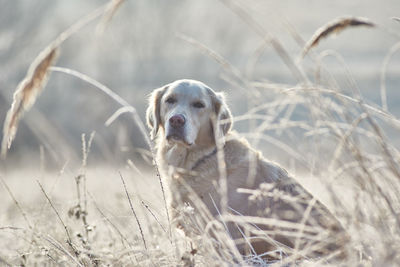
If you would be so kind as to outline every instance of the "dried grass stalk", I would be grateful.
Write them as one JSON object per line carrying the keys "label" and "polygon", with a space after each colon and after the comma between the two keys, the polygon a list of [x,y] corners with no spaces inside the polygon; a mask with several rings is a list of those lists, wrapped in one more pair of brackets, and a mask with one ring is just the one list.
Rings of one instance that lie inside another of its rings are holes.
{"label": "dried grass stalk", "polygon": [[398,22],[400,22],[400,18],[398,17],[392,17],[392,19]]}
{"label": "dried grass stalk", "polygon": [[376,25],[369,20],[365,18],[359,17],[347,17],[343,18],[340,18],[330,22],[319,28],[307,43],[304,48],[302,54],[303,58],[309,51],[309,50],[317,45],[321,39],[325,38],[332,34],[336,34],[340,32],[349,27],[360,26],[374,27]]}
{"label": "dried grass stalk", "polygon": [[10,109],[7,114],[4,124],[3,131],[3,135],[1,153],[3,157],[6,155],[7,149],[9,149],[17,131],[18,123],[23,114],[23,112],[29,109],[35,102],[37,97],[44,87],[48,79],[49,68],[56,60],[58,52],[57,46],[56,46],[43,50],[30,66],[26,76],[18,85],[13,97],[13,101]]}
{"label": "dried grass stalk", "polygon": [[123,177],[121,173],[119,173],[120,177],[124,187],[125,192],[127,196],[130,206],[132,212],[136,220],[137,224],[139,228],[143,243],[146,250],[148,249],[147,246],[144,236],[144,234],[139,220],[137,214],[134,209],[133,206],[129,193],[128,193],[126,185]]}
{"label": "dried grass stalk", "polygon": [[[35,102],[37,97],[44,87],[47,81],[49,70],[57,57],[58,51],[59,48],[64,41],[77,32],[84,26],[106,12],[108,10],[109,4],[105,4],[91,12],[75,23],[63,32],[45,48],[42,51],[31,64],[26,76],[19,84],[14,94],[12,106],[8,112],[3,127],[3,137],[1,147],[1,154],[3,158],[5,157],[8,149],[9,149],[14,138],[18,127],[18,123],[23,114],[23,112],[28,110]],[[113,5],[111,5],[112,10]]]}
{"label": "dried grass stalk", "polygon": [[105,16],[108,21],[110,20],[115,13],[116,11],[124,1],[125,0],[111,0],[110,5],[108,11]]}
{"label": "dried grass stalk", "polygon": [[124,0],[111,0],[108,5],[101,21],[99,25],[97,26],[96,33],[100,34],[103,33],[108,23],[109,23],[119,7],[120,7]]}

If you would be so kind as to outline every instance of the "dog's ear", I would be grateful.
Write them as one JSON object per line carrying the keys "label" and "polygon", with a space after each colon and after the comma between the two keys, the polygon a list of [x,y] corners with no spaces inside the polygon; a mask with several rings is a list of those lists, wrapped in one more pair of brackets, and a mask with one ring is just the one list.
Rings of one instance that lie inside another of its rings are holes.
{"label": "dog's ear", "polygon": [[220,125],[222,132],[225,135],[231,130],[232,126],[232,115],[230,110],[228,106],[225,101],[225,98],[223,93],[218,93],[217,96],[219,98],[221,102],[218,114],[219,115],[218,118],[221,124]]}
{"label": "dog's ear", "polygon": [[149,105],[146,111],[146,120],[147,124],[151,131],[150,134],[151,139],[154,139],[156,136],[161,123],[160,108],[160,102],[162,97],[164,93],[168,87],[168,85],[165,86],[157,89],[155,89],[151,94],[149,100]]}
{"label": "dog's ear", "polygon": [[218,93],[215,92],[210,89],[209,92],[210,95],[212,100],[213,106],[214,111],[216,115],[217,123],[220,127],[220,130],[223,135],[225,135],[231,130],[232,126],[232,117],[231,112],[226,103],[224,94],[220,92]]}

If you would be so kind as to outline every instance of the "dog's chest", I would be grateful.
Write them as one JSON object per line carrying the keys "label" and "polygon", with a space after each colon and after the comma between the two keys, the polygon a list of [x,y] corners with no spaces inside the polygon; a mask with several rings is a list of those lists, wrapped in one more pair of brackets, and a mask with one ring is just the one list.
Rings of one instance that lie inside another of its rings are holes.
{"label": "dog's chest", "polygon": [[[177,201],[190,203],[194,196],[202,199],[209,198],[209,194],[213,194],[218,177],[218,170],[216,161],[207,156],[213,152],[213,149],[210,149],[202,151],[197,151],[197,153],[191,153],[179,148],[174,148],[164,151],[159,157],[163,175],[166,179],[173,202]],[[194,171],[192,167],[196,167]]]}

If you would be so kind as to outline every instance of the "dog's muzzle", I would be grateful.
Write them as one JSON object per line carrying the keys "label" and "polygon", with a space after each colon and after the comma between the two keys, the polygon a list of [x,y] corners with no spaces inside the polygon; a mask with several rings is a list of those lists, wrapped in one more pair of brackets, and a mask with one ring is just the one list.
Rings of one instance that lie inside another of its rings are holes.
{"label": "dog's muzzle", "polygon": [[169,141],[173,140],[176,141],[181,141],[186,142],[185,137],[185,126],[186,120],[183,114],[175,114],[169,118],[167,128],[166,135],[166,139]]}

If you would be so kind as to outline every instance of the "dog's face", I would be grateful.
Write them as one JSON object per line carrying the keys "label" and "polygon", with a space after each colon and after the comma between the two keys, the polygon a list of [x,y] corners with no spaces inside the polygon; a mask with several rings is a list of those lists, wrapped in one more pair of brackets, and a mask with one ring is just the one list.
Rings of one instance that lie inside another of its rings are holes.
{"label": "dog's face", "polygon": [[[226,105],[222,94],[214,92],[213,90],[201,82],[192,80],[178,80],[161,88],[154,90],[151,96],[149,107],[147,110],[147,122],[152,131],[153,138],[158,134],[169,143],[182,145],[189,147],[196,145],[207,145],[211,143],[215,143],[215,135],[216,125],[220,125],[219,132],[223,135],[227,133],[231,127],[231,115],[229,110]],[[223,124],[218,123],[223,119]]]}

